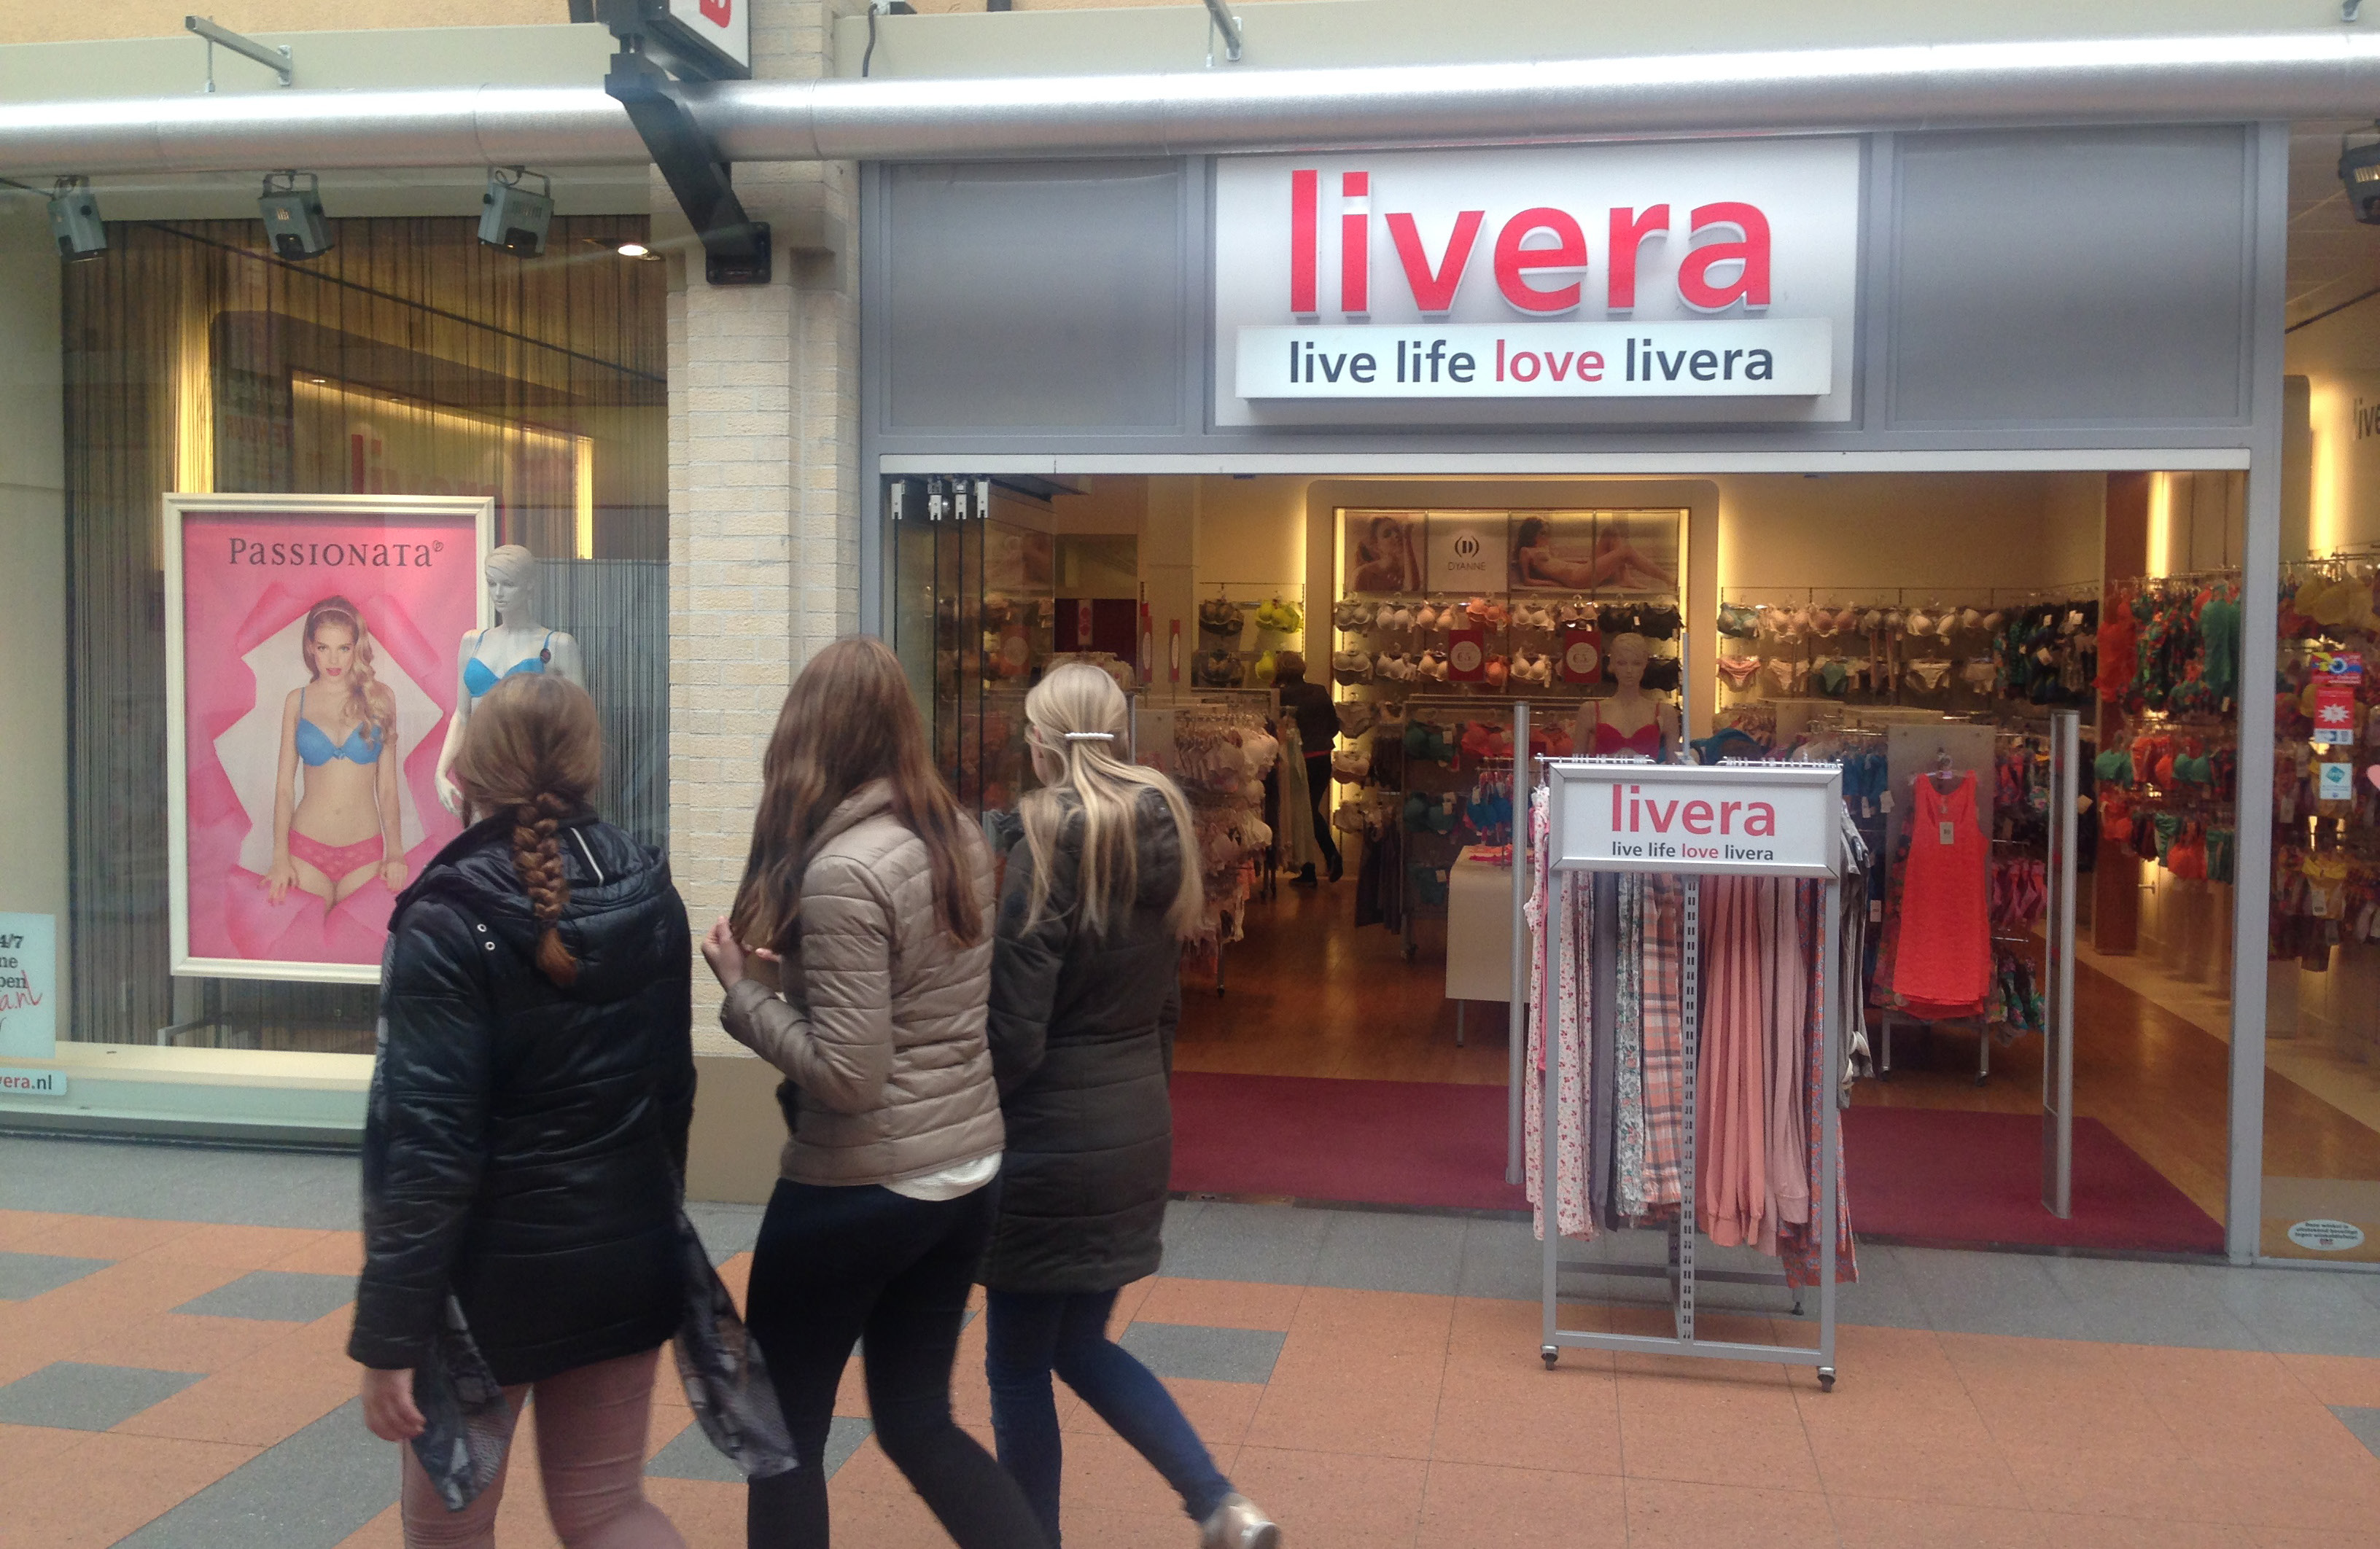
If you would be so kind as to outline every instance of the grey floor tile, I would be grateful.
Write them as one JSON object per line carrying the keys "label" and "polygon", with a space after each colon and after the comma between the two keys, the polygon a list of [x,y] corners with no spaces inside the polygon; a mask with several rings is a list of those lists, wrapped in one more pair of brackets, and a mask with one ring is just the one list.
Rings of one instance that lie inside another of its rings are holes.
{"label": "grey floor tile", "polygon": [[2183,1271],[2211,1291],[2250,1331],[2260,1348],[2280,1353],[2307,1353],[2380,1357],[2380,1317],[2358,1283],[2362,1277],[2325,1271],[2220,1266],[2187,1266]]}
{"label": "grey floor tile", "polygon": [[1462,1296],[1536,1301],[1540,1296],[1542,1282],[1542,1246],[1529,1223],[1474,1218],[1466,1222],[1457,1291]]}
{"label": "grey floor tile", "polygon": [[397,1500],[400,1461],[397,1446],[379,1441],[363,1426],[358,1400],[351,1399],[119,1542],[120,1549],[333,1549]]}
{"label": "grey floor tile", "polygon": [[2332,1411],[2375,1457],[2380,1457],[2380,1409],[2346,1406],[2331,1406]]}
{"label": "grey floor tile", "polygon": [[838,1416],[832,1421],[820,1471],[830,1481],[872,1433],[872,1422],[863,1418]]}
{"label": "grey floor tile", "polygon": [[2090,1337],[2082,1314],[2062,1292],[2039,1256],[1898,1247],[1895,1251],[1928,1325],[1937,1331],[2071,1339]]}
{"label": "grey floor tile", "polygon": [[358,1218],[358,1158],[354,1153],[322,1153],[156,1145],[23,1136],[0,1136],[0,1208],[103,1215],[135,1218],[328,1229],[354,1229]]}
{"label": "grey floor tile", "polygon": [[0,1252],[0,1300],[12,1301],[25,1300],[53,1290],[107,1266],[111,1260],[31,1253]]}
{"label": "grey floor tile", "polygon": [[2051,1277],[2081,1315],[2087,1338],[2110,1342],[2249,1350],[2262,1349],[2253,1331],[2203,1280],[2188,1273],[2188,1266],[2132,1261],[2053,1258],[2043,1260]]}
{"label": "grey floor tile", "polygon": [[0,1423],[97,1431],[107,1430],[200,1380],[203,1374],[78,1362],[55,1362],[0,1387]]}
{"label": "grey floor tile", "polygon": [[185,1314],[246,1318],[264,1321],[311,1322],[347,1305],[354,1298],[356,1282],[353,1277],[277,1271],[256,1271],[173,1309]]}
{"label": "grey floor tile", "polygon": [[1206,1202],[1184,1231],[1168,1233],[1160,1275],[1176,1277],[1226,1279],[1303,1286],[1308,1284],[1334,1212],[1220,1202]]}
{"label": "grey floor tile", "polygon": [[1311,1284],[1342,1289],[1449,1295],[1455,1293],[1461,1277],[1464,1220],[1459,1217],[1366,1211],[1333,1211],[1311,1273]]}
{"label": "grey floor tile", "polygon": [[745,1482],[743,1471],[711,1444],[699,1424],[690,1424],[648,1461],[646,1471],[649,1477],[734,1483]]}
{"label": "grey floor tile", "polygon": [[1858,1280],[1838,1287],[1838,1320],[1841,1323],[1877,1327],[1925,1329],[1932,1326],[1912,1286],[1899,1250],[1887,1244],[1861,1243],[1856,1250]]}
{"label": "grey floor tile", "polygon": [[1136,1322],[1127,1327],[1118,1342],[1160,1376],[1182,1379],[1258,1384],[1269,1383],[1286,1337],[1282,1332]]}
{"label": "grey floor tile", "polygon": [[688,1203],[686,1208],[714,1265],[754,1248],[766,1207],[740,1204]]}

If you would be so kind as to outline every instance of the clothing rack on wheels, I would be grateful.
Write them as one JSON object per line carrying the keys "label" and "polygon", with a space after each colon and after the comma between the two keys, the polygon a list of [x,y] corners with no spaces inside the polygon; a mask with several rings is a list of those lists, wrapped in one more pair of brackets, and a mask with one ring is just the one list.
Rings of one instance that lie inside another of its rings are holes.
{"label": "clothing rack on wheels", "polygon": [[[1816,763],[1730,763],[1713,766],[1661,765],[1629,759],[1548,759],[1548,875],[1649,873],[1683,877],[1682,1070],[1679,1204],[1666,1265],[1564,1262],[1554,1202],[1560,1168],[1558,1111],[1562,1085],[1561,1038],[1552,1035],[1550,1009],[1558,984],[1552,889],[1546,902],[1547,927],[1535,935],[1548,1009],[1544,1050],[1541,1198],[1543,1205],[1542,1359],[1550,1371],[1564,1348],[1814,1366],[1822,1390],[1834,1386],[1841,1111],[1834,1091],[1843,1062],[1846,984],[1841,907],[1846,855],[1841,767]],[[1768,1345],[1702,1337],[1696,1327],[1697,1282],[1789,1285],[1784,1271],[1702,1270],[1696,1263],[1696,1157],[1700,1085],[1700,883],[1715,876],[1821,880],[1826,883],[1820,954],[1822,1068],[1830,1077],[1816,1106],[1820,1129],[1813,1219],[1817,1237],[1818,1339],[1815,1346]],[[1670,1283],[1675,1334],[1664,1336],[1560,1329],[1560,1277],[1564,1273],[1664,1277]],[[1731,805],[1749,821],[1755,804],[1766,810],[1767,834],[1731,842],[1716,833]],[[1667,799],[1680,824],[1676,838],[1655,838],[1636,817],[1640,804]]]}

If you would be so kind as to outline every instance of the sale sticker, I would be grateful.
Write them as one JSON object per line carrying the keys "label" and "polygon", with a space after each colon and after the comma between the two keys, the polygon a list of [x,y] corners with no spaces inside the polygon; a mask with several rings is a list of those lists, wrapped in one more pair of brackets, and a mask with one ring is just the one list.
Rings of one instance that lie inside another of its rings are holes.
{"label": "sale sticker", "polygon": [[2313,741],[2324,744],[2341,744],[2352,743],[2355,736],[2355,688],[2352,683],[2335,680],[2323,680],[2315,683]]}

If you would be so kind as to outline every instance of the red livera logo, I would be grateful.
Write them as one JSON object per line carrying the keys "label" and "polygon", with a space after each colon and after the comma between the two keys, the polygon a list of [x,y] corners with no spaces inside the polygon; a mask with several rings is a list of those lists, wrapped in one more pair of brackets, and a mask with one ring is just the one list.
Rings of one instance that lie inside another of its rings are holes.
{"label": "red livera logo", "polygon": [[[1525,316],[1550,317],[1573,313],[1587,302],[1593,267],[1586,222],[1559,206],[1539,204],[1503,218],[1491,243],[1493,284],[1507,305]],[[1680,300],[1694,311],[1764,310],[1771,299],[1772,241],[1767,215],[1750,202],[1720,200],[1690,210],[1675,281]],[[1459,211],[1442,249],[1432,254],[1413,212],[1390,211],[1381,215],[1407,289],[1424,319],[1449,316],[1474,257],[1489,211]],[[1608,316],[1631,316],[1637,305],[1640,256],[1647,241],[1667,238],[1673,230],[1671,206],[1661,202],[1641,209],[1613,206],[1605,212],[1601,300]],[[1342,173],[1340,312],[1355,321],[1370,316],[1372,179],[1368,171]],[[1300,318],[1318,318],[1321,175],[1318,169],[1295,169],[1290,178],[1290,310]]]}
{"label": "red livera logo", "polygon": [[704,19],[722,28],[732,24],[734,0],[699,0],[699,11]]}

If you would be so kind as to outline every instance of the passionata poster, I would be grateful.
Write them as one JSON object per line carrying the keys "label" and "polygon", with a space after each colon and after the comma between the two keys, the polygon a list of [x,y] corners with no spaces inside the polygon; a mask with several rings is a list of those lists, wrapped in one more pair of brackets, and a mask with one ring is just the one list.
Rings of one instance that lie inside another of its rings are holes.
{"label": "passionata poster", "polygon": [[1342,515],[1342,587],[1349,594],[1410,593],[1424,587],[1424,561],[1427,550],[1427,522],[1421,513],[1347,510]]}
{"label": "passionata poster", "polygon": [[457,687],[462,638],[487,623],[480,575],[493,521],[492,502],[470,497],[170,495],[165,500],[172,925],[176,974],[358,982],[376,980],[393,898],[460,826],[436,801],[434,769]]}

